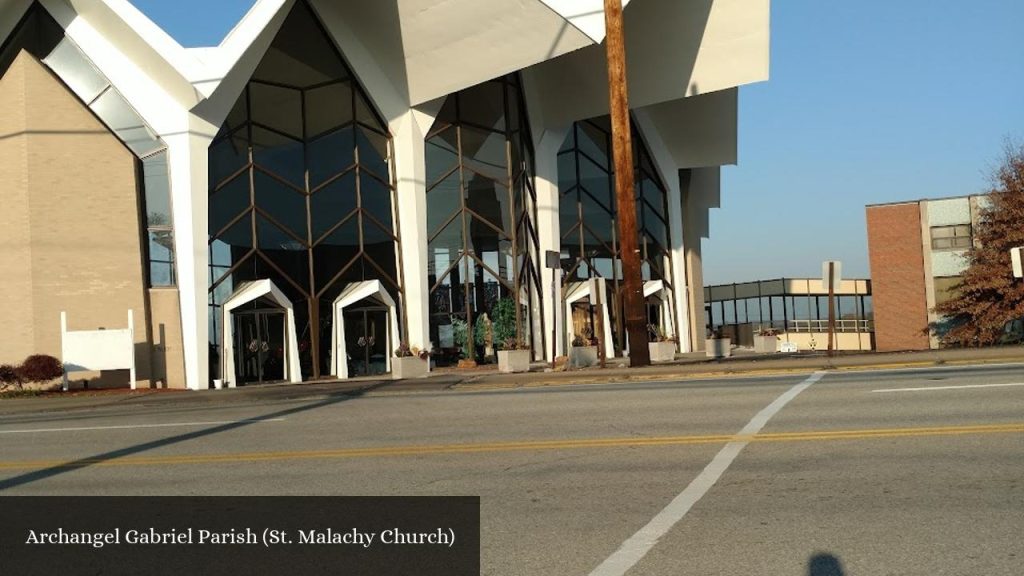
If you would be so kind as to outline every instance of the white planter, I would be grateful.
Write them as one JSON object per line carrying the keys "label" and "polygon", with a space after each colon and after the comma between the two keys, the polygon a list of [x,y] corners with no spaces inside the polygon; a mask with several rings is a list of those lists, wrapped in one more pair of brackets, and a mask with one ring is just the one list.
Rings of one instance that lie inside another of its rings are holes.
{"label": "white planter", "polygon": [[416,357],[397,357],[392,359],[392,379],[410,379],[423,378],[427,376],[429,372],[429,361]]}
{"label": "white planter", "polygon": [[504,373],[513,373],[528,372],[530,368],[531,350],[498,350],[497,355],[499,372]]}
{"label": "white planter", "polygon": [[594,366],[599,363],[597,346],[574,346],[570,348],[569,363],[569,368],[582,368]]}
{"label": "white planter", "polygon": [[778,336],[763,336],[754,334],[754,349],[756,353],[776,353],[778,350],[777,346],[778,344]]}
{"label": "white planter", "polygon": [[666,362],[675,360],[676,347],[676,343],[668,341],[669,342],[649,342],[649,353],[651,362]]}
{"label": "white planter", "polygon": [[712,339],[706,339],[706,356],[710,358],[726,358],[731,356],[731,338],[724,338]]}

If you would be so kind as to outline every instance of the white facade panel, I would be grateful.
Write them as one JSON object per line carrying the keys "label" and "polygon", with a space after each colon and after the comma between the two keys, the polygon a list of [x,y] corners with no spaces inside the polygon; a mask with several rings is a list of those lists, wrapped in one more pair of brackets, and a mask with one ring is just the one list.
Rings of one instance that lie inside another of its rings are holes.
{"label": "white facade panel", "polygon": [[928,201],[928,221],[930,227],[939,226],[962,225],[971,224],[971,217],[970,202],[968,198],[954,198],[952,199]]}
{"label": "white facade panel", "polygon": [[936,251],[932,252],[930,257],[931,265],[931,273],[933,277],[949,277],[962,275],[968,266],[967,255],[966,251],[961,250],[959,251]]}

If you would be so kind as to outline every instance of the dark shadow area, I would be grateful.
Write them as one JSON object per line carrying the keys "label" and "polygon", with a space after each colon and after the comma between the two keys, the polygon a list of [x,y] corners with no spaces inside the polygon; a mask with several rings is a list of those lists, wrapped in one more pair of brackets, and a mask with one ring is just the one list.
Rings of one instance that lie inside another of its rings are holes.
{"label": "dark shadow area", "polygon": [[846,572],[843,569],[840,561],[835,555],[824,553],[820,553],[812,556],[808,562],[808,576],[846,576]]}
{"label": "dark shadow area", "polygon": [[61,474],[144,452],[241,428],[252,424],[305,412],[319,408],[336,404],[357,398],[387,384],[384,382],[355,390],[336,393],[319,401],[231,423],[160,439],[59,464],[43,469],[22,474],[8,479],[0,480],[0,491],[6,490],[56,476]]}

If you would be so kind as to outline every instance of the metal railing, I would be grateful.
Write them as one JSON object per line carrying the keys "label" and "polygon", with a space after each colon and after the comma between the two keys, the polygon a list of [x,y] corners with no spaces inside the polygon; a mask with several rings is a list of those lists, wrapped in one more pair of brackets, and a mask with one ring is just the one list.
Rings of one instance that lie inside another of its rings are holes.
{"label": "metal railing", "polygon": [[[828,333],[828,320],[786,320],[786,330],[790,332],[799,333]],[[874,329],[872,320],[839,319],[835,320],[836,332],[846,333],[872,332]]]}

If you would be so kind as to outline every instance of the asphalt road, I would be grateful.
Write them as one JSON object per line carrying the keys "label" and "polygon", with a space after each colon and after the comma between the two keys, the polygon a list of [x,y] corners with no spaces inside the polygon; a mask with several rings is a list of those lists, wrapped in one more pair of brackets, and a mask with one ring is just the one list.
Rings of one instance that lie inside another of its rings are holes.
{"label": "asphalt road", "polygon": [[1024,575],[1024,365],[1008,366],[825,374],[812,383],[807,374],[782,377],[465,392],[440,392],[211,403],[176,403],[7,414],[0,416],[0,495],[271,495],[481,495],[483,573],[498,575],[588,574],[861,576],[868,575]]}

